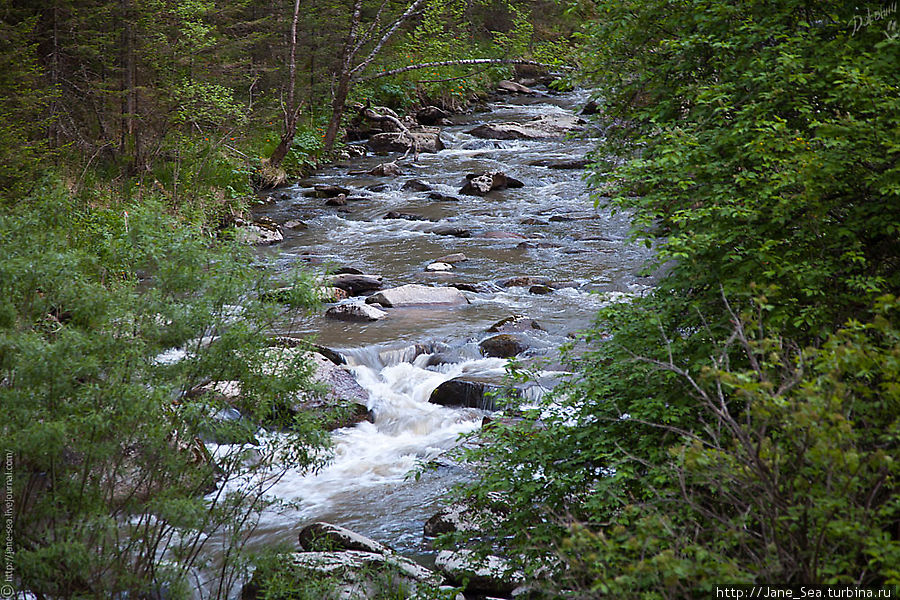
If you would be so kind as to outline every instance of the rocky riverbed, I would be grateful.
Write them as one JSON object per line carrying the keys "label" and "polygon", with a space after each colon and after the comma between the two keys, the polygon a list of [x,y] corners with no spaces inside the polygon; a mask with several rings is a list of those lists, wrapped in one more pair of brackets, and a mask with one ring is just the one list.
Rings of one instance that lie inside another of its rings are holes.
{"label": "rocky riverbed", "polygon": [[297,338],[313,335],[364,391],[368,419],[334,432],[334,459],[315,475],[289,472],[269,493],[296,504],[292,509],[266,512],[253,542],[258,545],[295,540],[303,526],[319,520],[343,526],[430,566],[436,558],[422,527],[439,509],[447,488],[467,476],[465,469],[448,461],[416,480],[407,477],[418,465],[441,458],[462,434],[477,430],[493,406],[484,393],[502,383],[508,358],[515,357],[539,371],[539,384],[518,391],[525,402],[532,402],[563,376],[556,349],[589,324],[597,310],[606,303],[645,291],[651,282],[639,274],[648,252],[628,243],[628,217],[595,207],[581,175],[599,131],[577,114],[590,98],[582,91],[556,95],[518,92],[498,96],[486,112],[450,116],[430,114],[427,126],[405,121],[400,129],[391,121],[371,122],[347,161],[327,168],[297,185],[278,190],[253,214],[262,233],[259,260],[285,270],[302,263],[320,271],[327,311],[285,324],[281,334]]}

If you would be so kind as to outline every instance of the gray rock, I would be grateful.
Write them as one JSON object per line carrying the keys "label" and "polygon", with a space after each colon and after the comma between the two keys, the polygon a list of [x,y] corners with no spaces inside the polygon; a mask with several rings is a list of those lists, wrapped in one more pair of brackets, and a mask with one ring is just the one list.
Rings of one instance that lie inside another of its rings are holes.
{"label": "gray rock", "polygon": [[536,321],[521,315],[514,315],[499,321],[491,326],[486,331],[490,333],[505,333],[522,332],[536,330],[544,331],[544,328]]}
{"label": "gray rock", "polygon": [[551,287],[546,285],[534,285],[529,288],[529,292],[533,294],[540,295],[544,295],[552,293],[555,290]]}
{"label": "gray rock", "polygon": [[458,378],[454,378],[440,384],[431,394],[429,398],[429,403],[443,406],[461,408],[474,408],[482,410],[492,411],[496,409],[494,396],[489,396],[488,392],[500,390],[501,386],[477,380]]}
{"label": "gray rock", "polygon": [[431,221],[427,217],[411,213],[402,212],[398,211],[390,211],[385,215],[384,219],[400,219],[412,221]]}
{"label": "gray rock", "polygon": [[507,358],[511,358],[527,350],[529,347],[520,337],[512,334],[504,333],[489,338],[482,341],[479,346],[483,354],[488,357]]}
{"label": "gray rock", "polygon": [[334,197],[329,198],[325,201],[326,206],[345,206],[347,203],[347,195],[341,194]]}
{"label": "gray rock", "polygon": [[352,296],[354,296],[381,289],[383,285],[381,276],[363,274],[345,273],[343,274],[334,275],[327,280],[331,286],[345,290]]}
{"label": "gray rock", "polygon": [[453,254],[447,255],[437,258],[434,262],[451,264],[455,264],[469,260],[464,253],[454,253]]}
{"label": "gray rock", "polygon": [[369,305],[352,303],[353,304],[341,304],[330,308],[326,311],[325,316],[332,319],[354,322],[371,322],[380,320],[388,316],[386,312]]}
{"label": "gray rock", "polygon": [[469,593],[477,593],[506,595],[510,593],[525,581],[524,573],[515,569],[508,560],[495,556],[478,557],[475,553],[469,550],[449,551],[446,550],[439,552],[435,560],[435,567],[453,583],[457,585],[465,585],[465,591]]}
{"label": "gray rock", "polygon": [[415,284],[409,284],[403,286],[387,289],[366,298],[367,303],[378,303],[387,307],[418,306],[436,305],[449,306],[468,304],[468,299],[455,287],[432,287]]}
{"label": "gray rock", "polygon": [[462,238],[467,238],[471,237],[471,231],[461,227],[450,225],[442,225],[431,229],[428,231],[437,235],[450,236]]}
{"label": "gray rock", "polygon": [[535,91],[519,83],[507,80],[503,80],[498,83],[498,91],[508,93],[515,93],[529,95],[535,95]]}
{"label": "gray rock", "polygon": [[450,113],[447,112],[436,106],[427,106],[417,110],[415,117],[417,122],[423,125],[442,125],[450,117]]}
{"label": "gray rock", "polygon": [[479,174],[471,174],[466,176],[466,182],[460,190],[460,194],[470,195],[483,196],[491,191],[523,187],[524,183],[501,172],[497,171],[487,171]]}
{"label": "gray rock", "polygon": [[405,191],[422,192],[431,191],[432,187],[418,179],[412,179],[402,184],[404,185],[400,188]]}
{"label": "gray rock", "polygon": [[308,224],[300,220],[289,220],[283,224],[283,228],[287,229],[296,230],[303,230],[308,229]]}
{"label": "gray rock", "polygon": [[350,189],[341,186],[324,184],[316,184],[312,192],[307,192],[305,195],[323,198],[332,198],[343,194],[345,196],[350,194]]}
{"label": "gray rock", "polygon": [[392,549],[385,545],[345,528],[325,522],[315,522],[303,528],[299,534],[299,543],[304,550],[311,552],[322,552],[340,550],[352,550],[382,554],[391,553]]}
{"label": "gray rock", "polygon": [[439,201],[459,201],[458,197],[443,194],[436,192],[431,192],[428,196],[429,199]]}
{"label": "gray rock", "polygon": [[278,226],[271,222],[262,220],[250,223],[238,220],[235,224],[236,225],[235,234],[235,239],[240,242],[245,244],[258,246],[265,245],[270,245],[281,242],[284,238],[283,234]]}
{"label": "gray rock", "polygon": [[438,132],[417,132],[406,134],[398,132],[374,134],[368,141],[369,146],[375,153],[398,152],[405,152],[413,149],[414,143],[418,145],[418,153],[436,153],[445,148]]}
{"label": "gray rock", "polygon": [[545,115],[524,123],[495,123],[483,124],[468,131],[469,134],[482,139],[510,140],[521,139],[541,139],[561,137],[573,131],[579,126],[580,122],[577,117],[566,115],[557,115],[549,116]]}
{"label": "gray rock", "polygon": [[426,266],[425,270],[432,272],[447,272],[453,270],[453,265],[448,263],[440,262],[435,262]]}
{"label": "gray rock", "polygon": [[366,173],[374,176],[399,176],[403,174],[397,163],[392,161],[392,162],[383,163],[378,165],[369,171]]}
{"label": "gray rock", "polygon": [[527,163],[531,166],[537,166],[546,167],[551,169],[564,170],[574,170],[583,169],[591,162],[586,159],[565,159],[561,160],[545,159],[541,159]]}
{"label": "gray rock", "polygon": [[548,278],[535,276],[518,276],[501,280],[497,283],[502,287],[528,287],[536,285],[550,285],[552,281]]}

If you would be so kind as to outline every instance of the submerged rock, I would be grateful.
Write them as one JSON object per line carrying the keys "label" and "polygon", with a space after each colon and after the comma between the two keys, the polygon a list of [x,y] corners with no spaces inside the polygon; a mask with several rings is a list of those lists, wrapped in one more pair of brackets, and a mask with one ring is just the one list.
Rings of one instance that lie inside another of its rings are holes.
{"label": "submerged rock", "polygon": [[430,221],[430,219],[424,216],[411,213],[402,212],[396,211],[389,211],[384,217],[384,219],[399,219],[413,221]]}

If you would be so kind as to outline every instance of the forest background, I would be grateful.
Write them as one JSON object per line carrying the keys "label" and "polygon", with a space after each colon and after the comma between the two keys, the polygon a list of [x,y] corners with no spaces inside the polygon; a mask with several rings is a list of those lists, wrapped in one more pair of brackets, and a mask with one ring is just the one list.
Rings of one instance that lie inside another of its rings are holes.
{"label": "forest background", "polygon": [[[596,88],[606,135],[594,155],[591,177],[598,203],[633,214],[636,240],[652,245],[666,274],[654,294],[605,310],[584,337],[592,351],[571,359],[577,376],[547,401],[566,410],[535,412],[517,425],[492,429],[493,443],[475,457],[483,466],[480,482],[460,493],[487,506],[499,491],[511,510],[486,545],[516,558],[535,577],[548,564],[559,572],[538,587],[549,597],[686,598],[725,583],[850,584],[878,587],[900,585],[900,465],[900,332],[897,321],[900,280],[900,50],[895,9],[828,0],[504,2],[487,0],[212,2],[58,0],[50,3],[6,2],[0,17],[0,392],[4,448],[14,459],[16,582],[44,597],[99,597],[191,588],[187,578],[212,530],[231,540],[218,591],[241,577],[240,542],[265,491],[203,503],[199,494],[246,463],[216,464],[190,441],[218,406],[191,402],[189,392],[205,381],[241,380],[250,416],[293,433],[264,461],[314,465],[326,437],[320,424],[287,414],[279,399],[311,384],[301,354],[290,354],[285,369],[266,370],[274,308],[258,298],[271,282],[223,232],[277,169],[294,177],[339,153],[343,111],[356,102],[404,109],[427,103],[457,110],[511,72],[508,65],[446,66],[375,77],[417,63],[486,58],[576,66],[566,82]],[[292,301],[298,311],[315,309],[313,286],[301,285]],[[160,363],[161,351],[194,343],[185,361]]]}

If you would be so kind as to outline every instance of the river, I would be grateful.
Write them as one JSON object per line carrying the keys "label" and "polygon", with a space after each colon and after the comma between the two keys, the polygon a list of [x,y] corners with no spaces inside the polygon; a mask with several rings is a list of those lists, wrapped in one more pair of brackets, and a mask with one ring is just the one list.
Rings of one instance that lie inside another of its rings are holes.
{"label": "river", "polygon": [[[552,381],[560,369],[556,349],[591,322],[598,309],[613,298],[645,292],[650,282],[638,274],[649,254],[641,247],[628,244],[628,216],[595,207],[580,170],[547,168],[532,162],[581,160],[597,143],[591,137],[501,141],[480,139],[466,133],[476,123],[525,122],[542,115],[571,115],[590,98],[585,91],[555,95],[507,96],[491,104],[488,111],[455,116],[441,134],[446,150],[399,161],[404,174],[395,178],[348,174],[397,158],[371,155],[326,168],[300,184],[277,192],[277,200],[254,211],[279,223],[301,218],[309,228],[297,231],[286,229],[284,242],[259,251],[259,260],[283,270],[304,263],[316,268],[351,267],[384,277],[385,287],[414,283],[442,285],[469,284],[468,305],[454,308],[390,309],[388,318],[368,324],[350,323],[313,315],[291,324],[290,336],[314,335],[319,343],[342,353],[360,384],[369,392],[374,421],[334,432],[334,460],[314,476],[290,470],[269,493],[297,505],[292,509],[265,512],[253,545],[296,540],[297,531],[308,522],[323,520],[342,525],[427,562],[431,550],[422,532],[424,521],[436,511],[449,486],[467,477],[467,471],[447,460],[417,480],[408,476],[421,463],[438,458],[456,444],[460,435],[478,429],[485,413],[475,409],[454,409],[428,404],[429,394],[442,382],[461,375],[500,380],[505,372],[505,359],[481,357],[478,346],[492,324],[513,314],[535,319],[544,329],[525,332],[531,348],[522,358]],[[465,174],[497,169],[524,182],[523,188],[492,192],[484,197],[459,195]],[[502,286],[504,279],[519,276],[540,276],[572,285],[546,294],[531,293],[529,286]],[[327,207],[323,199],[306,196],[316,184],[340,185],[351,189],[346,207]],[[447,273],[427,273],[425,267],[441,256],[463,252],[468,259]],[[435,344],[447,362],[430,366],[429,354],[414,356],[411,344]],[[456,225],[472,232],[469,238],[430,234],[437,225]],[[417,214],[430,220],[384,219],[389,210]],[[431,186],[430,192],[402,189],[411,178]],[[448,201],[429,198],[432,191],[457,199]]]}

